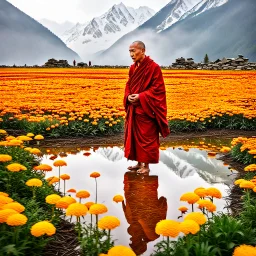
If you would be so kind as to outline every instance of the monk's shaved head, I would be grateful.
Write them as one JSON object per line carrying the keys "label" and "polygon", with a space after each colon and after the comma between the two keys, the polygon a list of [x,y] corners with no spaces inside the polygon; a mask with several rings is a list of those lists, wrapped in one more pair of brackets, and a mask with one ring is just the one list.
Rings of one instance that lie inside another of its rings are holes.
{"label": "monk's shaved head", "polygon": [[134,62],[140,62],[144,59],[145,55],[145,44],[141,41],[134,41],[130,46],[129,50],[130,54],[131,57]]}
{"label": "monk's shaved head", "polygon": [[135,41],[131,44],[137,44],[140,49],[146,49],[145,44],[141,41]]}

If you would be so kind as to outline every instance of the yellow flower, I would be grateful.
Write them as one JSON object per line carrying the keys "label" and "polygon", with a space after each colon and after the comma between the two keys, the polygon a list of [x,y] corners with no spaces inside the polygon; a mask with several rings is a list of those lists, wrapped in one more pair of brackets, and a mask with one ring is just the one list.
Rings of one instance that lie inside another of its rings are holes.
{"label": "yellow flower", "polygon": [[3,204],[7,204],[13,202],[13,199],[5,196],[6,195],[0,195],[0,203]]}
{"label": "yellow flower", "polygon": [[182,232],[186,235],[190,233],[192,234],[196,234],[200,229],[200,227],[198,223],[193,220],[186,220],[180,223],[180,228],[181,232]]}
{"label": "yellow flower", "polygon": [[12,160],[12,156],[11,156],[7,154],[0,154],[0,162],[7,162]]}
{"label": "yellow flower", "polygon": [[23,141],[29,141],[33,139],[27,136],[23,136],[25,135],[21,136],[18,136],[17,139]]}
{"label": "yellow flower", "polygon": [[45,235],[51,236],[55,234],[56,233],[56,229],[53,224],[48,222],[49,221],[42,221],[35,224],[31,227],[31,234],[36,237],[39,237]]}
{"label": "yellow flower", "polygon": [[69,205],[74,204],[72,203],[76,203],[76,200],[74,198],[67,196],[66,197],[62,197],[56,204],[56,208],[60,208],[67,209]]}
{"label": "yellow flower", "polygon": [[15,214],[19,213],[12,209],[3,209],[5,210],[0,210],[0,223],[2,223],[6,222],[7,218],[12,215]]}
{"label": "yellow flower", "polygon": [[30,137],[34,137],[34,134],[32,133],[27,133],[26,137],[27,136]]}
{"label": "yellow flower", "polygon": [[93,204],[90,208],[89,212],[90,214],[94,214],[96,215],[106,213],[108,211],[107,207],[103,204]]}
{"label": "yellow flower", "polygon": [[59,182],[59,178],[54,176],[52,177],[50,177],[46,179],[48,181],[49,185],[52,185],[54,183]]}
{"label": "yellow flower", "polygon": [[33,187],[41,187],[43,184],[41,180],[36,178],[31,178],[33,179],[29,179],[25,184],[28,186]]}
{"label": "yellow flower", "polygon": [[203,213],[197,212],[191,212],[193,213],[188,213],[184,218],[184,220],[193,220],[199,224],[199,225],[203,225],[207,220],[207,219]]}
{"label": "yellow flower", "polygon": [[256,256],[256,248],[250,245],[243,245],[245,244],[241,245],[235,248],[234,253],[233,251],[233,256]]}
{"label": "yellow flower", "polygon": [[[256,164],[252,164],[247,166],[243,169],[246,171],[256,171]],[[0,159],[0,161],[1,161],[1,160]]]}
{"label": "yellow flower", "polygon": [[198,201],[197,204],[199,205],[199,209],[205,208],[209,211],[212,212],[216,210],[216,205],[215,205],[209,200],[202,200],[202,199]]}
{"label": "yellow flower", "polygon": [[234,182],[235,185],[238,185],[242,182],[246,180],[243,179],[239,179]]}
{"label": "yellow flower", "polygon": [[192,192],[187,192],[189,193],[185,193],[180,197],[180,201],[186,201],[190,204],[193,204],[197,202],[200,198],[198,195]]}
{"label": "yellow flower", "polygon": [[172,237],[174,238],[178,236],[180,232],[180,223],[176,221],[170,220],[160,220],[162,221],[158,222],[155,228],[155,230],[156,234],[165,236]]}
{"label": "yellow flower", "polygon": [[189,209],[185,206],[182,206],[178,208],[179,212],[180,210],[182,214],[186,213],[188,210]]}
{"label": "yellow flower", "polygon": [[96,204],[93,202],[88,202],[84,204],[89,210],[90,208],[93,204]]}
{"label": "yellow flower", "polygon": [[9,194],[8,194],[4,192],[0,192],[0,196],[9,197]]}
{"label": "yellow flower", "polygon": [[222,196],[221,192],[216,188],[212,187],[208,188],[206,190],[207,195],[215,198],[219,198],[219,200]]}
{"label": "yellow flower", "polygon": [[52,164],[56,167],[68,166],[67,165],[67,163],[63,160],[57,160]]}
{"label": "yellow flower", "polygon": [[253,182],[249,181],[245,181],[247,180],[243,181],[242,181],[239,186],[240,186],[240,188],[248,189],[252,189],[256,186],[255,185]]}
{"label": "yellow flower", "polygon": [[32,148],[30,151],[31,154],[39,155],[43,153],[38,149],[36,148]]}
{"label": "yellow flower", "polygon": [[111,230],[119,226],[120,226],[120,221],[117,217],[111,216],[106,216],[102,218],[101,218],[98,223],[98,227],[101,229],[106,229]]}
{"label": "yellow flower", "polygon": [[34,170],[43,171],[52,171],[52,167],[46,164],[42,164],[33,168]]}
{"label": "yellow flower", "polygon": [[100,177],[100,173],[96,172],[94,172],[90,174],[90,177],[96,178]]}
{"label": "yellow flower", "polygon": [[90,193],[88,191],[84,190],[81,190],[76,193],[76,197],[81,198],[86,198],[90,197]]}
{"label": "yellow flower", "polygon": [[6,167],[9,171],[14,172],[18,172],[22,170],[26,170],[28,169],[24,166],[18,163],[14,163],[7,165],[7,167]]}
{"label": "yellow flower", "polygon": [[7,134],[7,132],[5,130],[1,129],[0,130],[0,134]]}
{"label": "yellow flower", "polygon": [[200,187],[194,190],[195,195],[196,193],[199,197],[203,198],[207,196],[207,193],[205,188],[201,187]]}
{"label": "yellow flower", "polygon": [[71,177],[67,174],[64,174],[60,175],[60,178],[63,180],[69,180],[70,178]]}
{"label": "yellow flower", "polygon": [[2,209],[12,209],[19,213],[23,212],[25,209],[25,207],[19,203],[17,202],[10,202],[12,203],[8,203],[3,206]]}
{"label": "yellow flower", "polygon": [[231,148],[229,147],[223,146],[220,151],[220,152],[225,153],[227,153],[231,151]]}
{"label": "yellow flower", "polygon": [[45,199],[46,203],[54,205],[55,204],[61,199],[61,196],[60,196],[56,194],[50,194],[52,195],[48,195]]}
{"label": "yellow flower", "polygon": [[33,138],[36,140],[43,140],[45,138],[43,136],[39,134],[40,135],[37,135]]}
{"label": "yellow flower", "polygon": [[26,216],[22,214],[16,213],[18,214],[14,214],[8,217],[6,223],[10,226],[21,226],[25,224],[26,224],[27,220],[28,220]]}
{"label": "yellow flower", "polygon": [[109,250],[107,255],[110,256],[136,256],[136,254],[129,248],[125,246],[121,245],[118,245],[113,247]]}
{"label": "yellow flower", "polygon": [[120,202],[124,201],[124,199],[122,195],[116,195],[113,197],[113,201],[117,203]]}
{"label": "yellow flower", "polygon": [[78,217],[86,215],[88,211],[87,207],[83,204],[79,203],[72,203],[74,204],[70,204],[67,209],[66,214],[68,216],[74,216]]}

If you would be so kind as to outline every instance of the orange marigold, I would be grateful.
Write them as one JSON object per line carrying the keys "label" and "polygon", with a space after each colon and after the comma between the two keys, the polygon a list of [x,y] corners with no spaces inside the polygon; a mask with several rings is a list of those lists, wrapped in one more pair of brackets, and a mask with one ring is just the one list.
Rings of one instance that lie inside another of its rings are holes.
{"label": "orange marigold", "polygon": [[23,212],[25,209],[25,207],[19,203],[17,202],[10,202],[12,203],[8,203],[3,206],[2,209],[12,209],[19,213]]}
{"label": "orange marigold", "polygon": [[50,194],[52,195],[48,195],[45,199],[46,203],[54,205],[55,204],[61,199],[61,196],[60,196],[56,194]]}
{"label": "orange marigold", "polygon": [[29,179],[25,184],[28,186],[33,187],[41,187],[43,184],[41,180],[36,178],[31,178],[33,179]]}
{"label": "orange marigold", "polygon": [[90,214],[94,214],[96,215],[105,213],[109,210],[108,209],[104,204],[93,204],[90,208],[89,212]]}
{"label": "orange marigold", "polygon": [[193,204],[197,202],[200,198],[198,195],[192,192],[187,192],[189,193],[185,193],[180,197],[180,201],[186,201],[190,204]]}
{"label": "orange marigold", "polygon": [[216,188],[215,187],[211,187],[206,189],[207,193],[207,195],[212,197],[220,199],[222,196],[221,192]]}
{"label": "orange marigold", "polygon": [[0,210],[0,223],[2,223],[6,222],[7,218],[12,215],[15,214],[19,213],[18,212],[12,209],[3,209],[5,210]]}
{"label": "orange marigold", "polygon": [[12,156],[11,156],[7,154],[0,154],[0,162],[7,162],[12,160]]}
{"label": "orange marigold", "polygon": [[31,234],[36,237],[39,237],[45,235],[51,236],[55,234],[56,233],[56,229],[53,224],[47,221],[41,221],[35,224],[31,227]]}
{"label": "orange marigold", "polygon": [[18,163],[13,163],[6,166],[8,167],[6,167],[9,171],[14,172],[18,172],[24,170],[24,171],[28,169],[24,166]]}
{"label": "orange marigold", "polygon": [[117,203],[120,202],[124,201],[124,199],[122,195],[116,195],[113,197],[113,201]]}
{"label": "orange marigold", "polygon": [[64,174],[60,175],[60,178],[63,180],[69,180],[70,178],[71,177],[67,174]]}
{"label": "orange marigold", "polygon": [[136,256],[136,254],[129,248],[125,246],[121,245],[118,245],[113,247],[109,250],[107,255],[110,256]]}
{"label": "orange marigold", "polygon": [[52,164],[56,167],[68,166],[67,165],[67,163],[63,160],[57,160]]}
{"label": "orange marigold", "polygon": [[96,178],[100,177],[100,173],[96,172],[94,172],[90,174],[90,177]]}
{"label": "orange marigold", "polygon": [[86,215],[88,211],[87,207],[83,204],[79,203],[73,203],[69,205],[67,209],[66,214],[68,216],[74,216],[78,217]]}
{"label": "orange marigold", "polygon": [[102,218],[101,218],[98,223],[98,227],[101,229],[106,229],[111,230],[119,226],[120,226],[120,221],[117,217],[113,216],[106,216]]}
{"label": "orange marigold", "polygon": [[18,214],[13,214],[7,218],[6,223],[10,226],[21,226],[27,223],[27,219],[28,220],[26,216],[22,214],[16,213]]}
{"label": "orange marigold", "polygon": [[90,193],[88,191],[84,190],[81,190],[76,193],[76,197],[81,198],[86,198],[90,197]]}
{"label": "orange marigold", "polygon": [[192,234],[196,234],[200,229],[200,227],[198,223],[196,221],[192,220],[186,220],[180,223],[180,228],[181,232],[182,232],[186,235],[190,233]]}
{"label": "orange marigold", "polygon": [[42,164],[33,168],[34,170],[43,171],[52,171],[52,167],[50,165],[44,164]]}
{"label": "orange marigold", "polygon": [[178,236],[180,232],[180,223],[176,221],[170,220],[160,220],[162,221],[158,222],[155,228],[155,230],[156,234],[165,236],[172,237],[174,238]]}
{"label": "orange marigold", "polygon": [[203,225],[207,220],[207,219],[203,213],[197,212],[191,212],[193,213],[188,213],[184,218],[184,220],[193,220],[199,224],[199,225]]}
{"label": "orange marigold", "polygon": [[245,244],[241,245],[235,248],[234,253],[233,251],[233,256],[256,256],[256,248],[250,245],[246,245]]}

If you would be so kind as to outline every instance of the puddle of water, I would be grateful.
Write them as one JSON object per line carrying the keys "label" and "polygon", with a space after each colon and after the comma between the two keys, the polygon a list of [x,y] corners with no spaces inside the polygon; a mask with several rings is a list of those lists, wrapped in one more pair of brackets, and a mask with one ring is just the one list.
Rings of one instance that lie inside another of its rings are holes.
{"label": "puddle of water", "polygon": [[[147,256],[153,252],[155,244],[162,239],[154,233],[156,223],[164,218],[177,220],[177,218],[180,214],[178,208],[183,205],[189,206],[184,202],[179,202],[180,197],[183,193],[193,191],[198,187],[209,187],[213,186],[217,188],[221,191],[223,196],[227,195],[228,186],[232,184],[235,177],[231,172],[227,166],[223,165],[223,161],[208,157],[207,151],[197,148],[193,148],[182,150],[179,148],[168,147],[160,152],[160,162],[156,165],[151,165],[151,171],[149,175],[139,175],[127,171],[127,167],[133,163],[127,161],[123,155],[123,149],[119,147],[101,147],[78,151],[81,149],[70,149],[56,159],[62,159],[67,162],[67,166],[61,168],[61,174],[68,173],[72,178],[66,182],[66,189],[73,188],[77,190],[86,190],[91,193],[91,197],[82,202],[95,201],[95,182],[93,178],[90,178],[90,173],[96,171],[102,173],[98,180],[98,203],[104,203],[108,208],[108,212],[100,217],[107,215],[113,215],[118,217],[121,222],[121,226],[112,231],[113,238],[118,240],[116,244],[130,245],[137,255],[141,254]],[[124,204],[112,202],[112,198],[117,194],[124,195],[125,199]],[[218,211],[225,211],[225,201],[216,199],[214,202],[217,206]],[[52,166],[53,162],[50,158],[50,155],[45,154],[41,162]],[[58,168],[53,166],[53,172],[47,173],[47,177],[55,175],[58,176]],[[84,220],[90,222],[89,214]],[[61,150],[51,149],[51,152],[56,152]],[[63,182],[60,187],[63,189]]]}

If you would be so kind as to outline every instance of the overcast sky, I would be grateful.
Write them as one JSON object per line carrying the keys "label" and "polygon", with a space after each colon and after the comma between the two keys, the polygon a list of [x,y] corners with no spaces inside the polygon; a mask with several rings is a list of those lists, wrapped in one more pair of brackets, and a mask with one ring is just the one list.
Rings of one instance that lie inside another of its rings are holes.
{"label": "overcast sky", "polygon": [[69,21],[74,22],[82,22],[89,21],[91,18],[96,17],[104,13],[115,4],[118,4],[122,1],[125,5],[137,8],[137,7],[142,6],[147,6],[157,11],[167,4],[171,0],[7,0],[12,4],[30,16],[37,20],[44,18],[47,19],[59,22]]}

